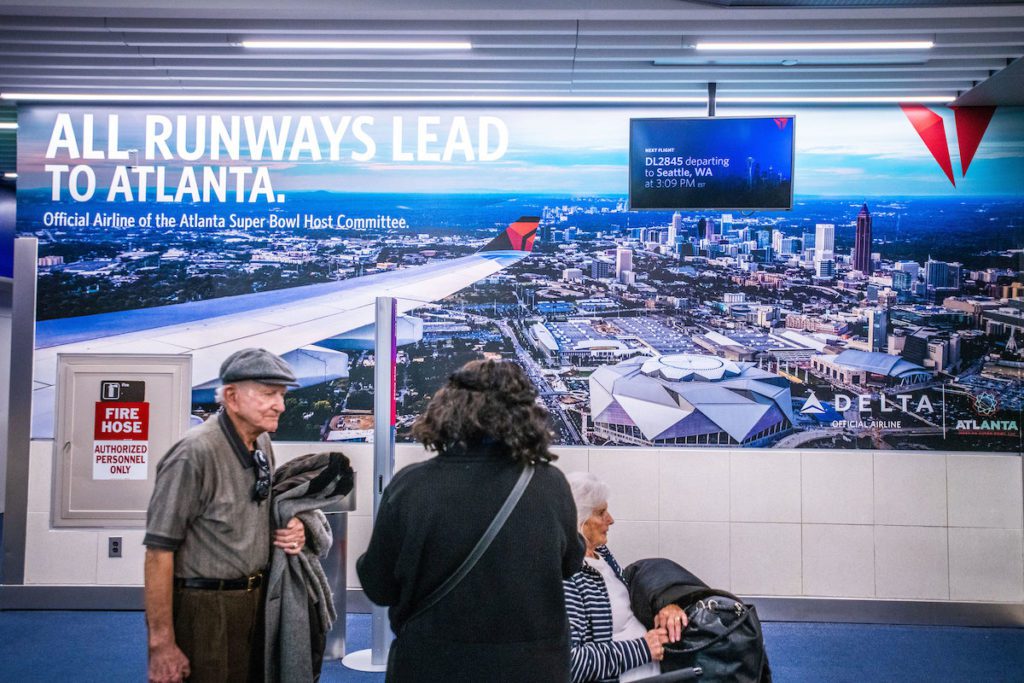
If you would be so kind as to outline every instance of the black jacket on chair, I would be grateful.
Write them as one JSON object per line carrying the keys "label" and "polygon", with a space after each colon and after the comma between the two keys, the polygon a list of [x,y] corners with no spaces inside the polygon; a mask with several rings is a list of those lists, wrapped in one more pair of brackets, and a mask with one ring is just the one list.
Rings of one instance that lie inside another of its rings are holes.
{"label": "black jacket on chair", "polygon": [[654,617],[665,606],[675,603],[684,607],[706,595],[715,593],[708,585],[684,568],[671,560],[660,558],[638,560],[628,566],[623,572],[630,588],[631,609],[636,617],[648,629],[653,628]]}

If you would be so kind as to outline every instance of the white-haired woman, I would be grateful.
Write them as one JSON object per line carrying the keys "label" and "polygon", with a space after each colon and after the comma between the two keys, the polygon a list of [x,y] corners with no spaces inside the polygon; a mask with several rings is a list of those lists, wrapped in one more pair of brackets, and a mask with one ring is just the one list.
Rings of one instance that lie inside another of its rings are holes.
{"label": "white-haired woman", "polygon": [[573,683],[599,683],[636,680],[660,674],[659,663],[664,655],[664,642],[678,642],[687,622],[686,615],[678,605],[668,605],[656,615],[654,628],[649,630],[635,618],[631,610],[627,583],[617,562],[607,547],[608,530],[614,521],[608,509],[609,486],[592,474],[583,472],[574,472],[567,475],[576,505],[579,529],[587,544],[584,563],[579,572],[563,582],[571,637],[571,670]]}

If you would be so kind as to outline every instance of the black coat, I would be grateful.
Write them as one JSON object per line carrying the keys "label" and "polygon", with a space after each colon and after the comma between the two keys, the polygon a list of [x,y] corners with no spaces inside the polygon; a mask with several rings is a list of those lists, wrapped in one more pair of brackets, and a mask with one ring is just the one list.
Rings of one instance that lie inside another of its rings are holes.
{"label": "black coat", "polygon": [[432,609],[406,624],[421,602],[462,563],[497,512],[520,475],[520,465],[498,448],[444,454],[400,471],[385,490],[367,552],[357,561],[357,570],[365,595],[376,604],[389,606],[389,619],[397,638],[392,647],[387,680],[440,682],[569,681],[569,640],[561,581],[581,567],[584,547],[576,530],[576,511],[565,476],[552,465],[540,465],[509,519],[472,571]]}
{"label": "black coat", "polygon": [[714,593],[706,584],[686,569],[671,560],[661,558],[638,560],[628,566],[623,573],[629,586],[631,608],[636,618],[649,629],[653,628],[654,618],[663,607],[675,603],[684,607],[705,596]]}

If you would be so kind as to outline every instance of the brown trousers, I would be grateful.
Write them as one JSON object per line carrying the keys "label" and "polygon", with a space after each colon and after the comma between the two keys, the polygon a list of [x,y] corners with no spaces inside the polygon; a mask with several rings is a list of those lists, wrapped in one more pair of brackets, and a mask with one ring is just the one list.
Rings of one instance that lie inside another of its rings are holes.
{"label": "brown trousers", "polygon": [[264,589],[224,591],[175,588],[173,612],[176,643],[189,660],[191,673],[189,681],[197,683],[262,683],[264,666]]}

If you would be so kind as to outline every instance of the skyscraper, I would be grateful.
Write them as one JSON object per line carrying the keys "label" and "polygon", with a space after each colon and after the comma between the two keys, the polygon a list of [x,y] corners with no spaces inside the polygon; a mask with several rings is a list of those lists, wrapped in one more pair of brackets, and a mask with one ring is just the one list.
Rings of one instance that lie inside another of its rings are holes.
{"label": "skyscraper", "polygon": [[722,214],[720,222],[721,226],[721,233],[726,236],[733,228],[733,214]]}
{"label": "skyscraper", "polygon": [[715,233],[715,224],[713,218],[708,218],[706,222],[705,231],[705,237],[709,243],[714,241]]}
{"label": "skyscraper", "polygon": [[834,238],[835,228],[834,224],[816,224],[814,244],[815,252],[815,261],[830,260],[834,260]]}
{"label": "skyscraper", "polygon": [[855,243],[853,257],[853,267],[865,275],[870,275],[872,271],[871,251],[872,241],[872,218],[865,202],[857,217]]}
{"label": "skyscraper", "polygon": [[674,247],[682,230],[682,217],[680,212],[677,211],[673,214],[669,230],[669,244]]}
{"label": "skyscraper", "polygon": [[832,259],[827,259],[823,260],[815,260],[815,268],[817,277],[822,278],[831,278],[835,276],[835,261]]}
{"label": "skyscraper", "polygon": [[888,330],[889,314],[887,310],[883,309],[871,309],[867,311],[868,327],[868,340],[869,350],[873,352],[884,351],[886,347]]}
{"label": "skyscraper", "polygon": [[615,274],[616,278],[621,278],[623,271],[633,271],[632,259],[633,253],[631,249],[624,247],[618,247],[616,251],[616,255]]}
{"label": "skyscraper", "polygon": [[936,261],[929,258],[925,265],[925,282],[927,286],[932,289],[939,288],[959,288],[961,277],[961,264]]}

